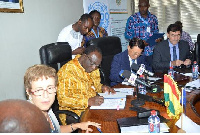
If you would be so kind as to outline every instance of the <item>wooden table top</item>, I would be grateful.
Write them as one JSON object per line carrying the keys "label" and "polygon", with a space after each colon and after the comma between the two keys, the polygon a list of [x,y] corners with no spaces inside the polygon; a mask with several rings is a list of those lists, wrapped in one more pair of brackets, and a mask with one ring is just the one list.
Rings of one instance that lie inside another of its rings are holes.
{"label": "wooden table top", "polygon": [[[101,124],[101,129],[103,133],[120,133],[120,129],[117,123],[117,119],[121,118],[138,116],[136,111],[129,110],[129,107],[131,107],[131,101],[137,98],[128,94],[126,101],[126,105],[124,109],[116,110],[109,109],[107,110],[90,110],[88,107],[82,116],[81,118],[81,122],[90,121],[96,122]],[[191,93],[187,93],[187,104],[186,115],[195,122],[195,123],[200,124],[200,90],[195,90],[197,91],[192,91]],[[170,129],[169,130],[170,133],[177,133],[178,128],[175,124],[177,120],[169,119],[168,115],[167,117],[166,107],[154,102],[149,102],[145,101],[145,103],[142,107],[148,109],[155,109],[160,111],[160,115],[170,120],[167,123]],[[178,84],[186,84],[189,80],[183,76],[176,75],[175,80],[177,80]],[[159,92],[161,93],[148,93],[148,95],[149,95],[160,98],[164,98],[163,91]],[[132,87],[130,86],[125,86],[120,84],[116,86],[113,88],[117,88]],[[93,133],[99,133],[99,132],[96,128],[92,127],[91,128],[93,129]]]}

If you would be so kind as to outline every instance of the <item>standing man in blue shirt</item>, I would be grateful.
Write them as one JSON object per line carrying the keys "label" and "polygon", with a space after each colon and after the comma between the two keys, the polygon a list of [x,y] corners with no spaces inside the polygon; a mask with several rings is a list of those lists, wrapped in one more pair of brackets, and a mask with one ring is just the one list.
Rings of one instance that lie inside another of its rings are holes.
{"label": "standing man in blue shirt", "polygon": [[[148,9],[150,7],[149,0],[139,0],[139,6],[138,4],[139,12],[135,13],[135,14],[130,16],[127,21],[126,25],[125,34],[125,38],[129,41],[134,37],[139,38],[145,41],[151,36],[154,34],[152,33],[158,33],[159,31],[158,26],[158,22],[157,17],[149,12]],[[153,50],[154,46],[146,46],[144,50],[144,54],[147,56],[149,56],[153,54]],[[146,45],[147,45],[146,41],[145,44]]]}

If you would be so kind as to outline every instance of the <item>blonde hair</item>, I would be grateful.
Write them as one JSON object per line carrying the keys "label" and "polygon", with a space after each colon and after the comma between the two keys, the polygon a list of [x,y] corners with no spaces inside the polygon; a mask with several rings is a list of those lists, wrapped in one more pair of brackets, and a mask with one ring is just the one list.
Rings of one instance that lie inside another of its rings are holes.
{"label": "blonde hair", "polygon": [[36,81],[41,78],[44,77],[47,79],[49,78],[53,78],[55,79],[55,83],[57,86],[58,79],[57,74],[55,69],[49,66],[40,64],[38,64],[33,66],[32,66],[27,69],[25,74],[24,77],[24,85],[25,89],[31,90],[32,88],[31,83],[34,81]]}

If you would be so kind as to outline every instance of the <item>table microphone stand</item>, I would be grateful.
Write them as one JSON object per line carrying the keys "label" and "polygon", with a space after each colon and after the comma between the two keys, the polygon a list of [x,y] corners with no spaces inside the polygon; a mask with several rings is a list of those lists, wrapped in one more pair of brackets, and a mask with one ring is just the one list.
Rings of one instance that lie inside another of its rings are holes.
{"label": "table microphone stand", "polygon": [[147,74],[144,74],[144,80],[147,81]]}
{"label": "table microphone stand", "polygon": [[141,106],[145,104],[145,101],[139,98],[138,97],[138,91],[139,87],[138,89],[139,85],[137,83],[136,87],[136,91],[137,99],[131,101],[131,105],[139,107],[137,106]]}

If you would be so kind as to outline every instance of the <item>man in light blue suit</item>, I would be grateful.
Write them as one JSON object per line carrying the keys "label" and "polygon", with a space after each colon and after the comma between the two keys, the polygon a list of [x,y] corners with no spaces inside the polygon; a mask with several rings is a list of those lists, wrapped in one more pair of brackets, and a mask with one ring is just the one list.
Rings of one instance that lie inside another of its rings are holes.
{"label": "man in light blue suit", "polygon": [[127,70],[131,72],[132,72],[131,67],[132,63],[135,63],[139,65],[142,64],[144,64],[147,70],[151,71],[152,70],[149,64],[146,60],[146,56],[145,55],[141,55],[144,50],[145,46],[144,41],[138,38],[133,38],[129,43],[129,44],[126,51],[125,49],[125,51],[115,55],[112,62],[111,66],[110,77],[109,77],[111,81],[111,86],[117,85],[119,83],[123,82],[124,79],[118,75],[121,70]]}

